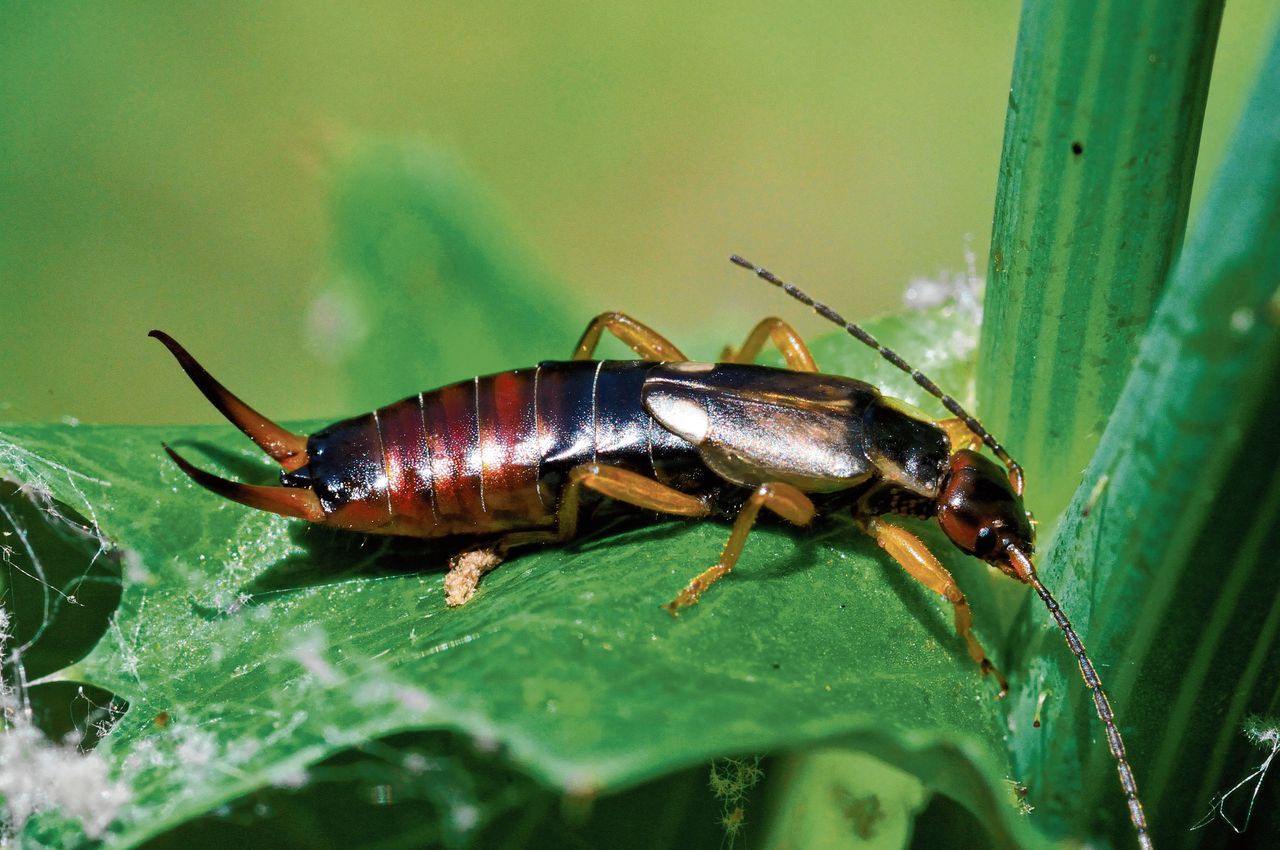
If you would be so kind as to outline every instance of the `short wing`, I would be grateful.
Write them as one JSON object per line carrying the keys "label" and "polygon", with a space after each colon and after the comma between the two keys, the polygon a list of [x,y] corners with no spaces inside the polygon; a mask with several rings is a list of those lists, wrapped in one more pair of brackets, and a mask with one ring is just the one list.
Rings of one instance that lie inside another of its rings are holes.
{"label": "short wing", "polygon": [[651,369],[642,389],[645,408],[663,427],[695,445],[705,463],[722,478],[747,486],[780,480],[807,492],[833,492],[850,488],[867,479],[875,471],[865,451],[863,416],[868,406],[881,396],[871,385],[841,377],[737,364],[673,363]]}

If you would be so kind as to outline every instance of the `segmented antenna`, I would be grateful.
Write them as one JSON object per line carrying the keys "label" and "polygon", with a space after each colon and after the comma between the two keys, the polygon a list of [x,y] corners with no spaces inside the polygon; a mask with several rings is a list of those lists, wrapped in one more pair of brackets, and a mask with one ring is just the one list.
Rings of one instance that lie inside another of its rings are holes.
{"label": "segmented antenna", "polygon": [[1137,833],[1139,845],[1144,850],[1153,850],[1143,806],[1139,798],[1135,777],[1128,761],[1122,736],[1115,722],[1113,711],[1106,693],[1082,642],[1055,598],[1041,582],[1029,558],[1014,546],[1009,548],[1010,559],[1039,596],[1063,633],[1067,643],[1078,663],[1084,681],[1091,693],[1097,715],[1104,725],[1110,750],[1116,761],[1119,778],[1127,803],[1130,819]]}
{"label": "segmented antenna", "polygon": [[916,384],[940,401],[947,410],[963,421],[966,427],[986,445],[1007,467],[1011,484],[1020,497],[1023,492],[1023,472],[1021,467],[982,425],[953,398],[945,393],[930,379],[912,366],[893,350],[886,347],[862,327],[847,320],[827,305],[816,301],[804,292],[793,285],[784,281],[765,268],[756,265],[738,255],[733,255],[729,258],[734,264],[751,271],[760,278],[780,288],[790,296],[812,308],[818,315],[842,327],[851,335],[876,351],[887,361],[910,376]]}

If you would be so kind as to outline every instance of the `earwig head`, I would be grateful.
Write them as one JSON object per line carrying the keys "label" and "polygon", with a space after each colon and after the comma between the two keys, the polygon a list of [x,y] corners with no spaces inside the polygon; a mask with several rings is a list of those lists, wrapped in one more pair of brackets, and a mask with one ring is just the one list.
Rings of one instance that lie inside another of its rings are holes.
{"label": "earwig head", "polygon": [[941,527],[954,544],[965,551],[998,566],[1013,577],[1024,581],[1006,554],[1011,546],[1028,555],[1034,551],[1034,533],[1021,499],[1014,491],[1004,469],[977,452],[962,450],[952,455],[950,467],[940,497],[937,515]]}

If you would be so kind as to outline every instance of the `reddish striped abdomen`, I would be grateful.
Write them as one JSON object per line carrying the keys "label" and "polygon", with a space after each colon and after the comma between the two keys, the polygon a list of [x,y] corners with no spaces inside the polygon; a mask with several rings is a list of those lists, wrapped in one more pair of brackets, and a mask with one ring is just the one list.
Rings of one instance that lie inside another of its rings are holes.
{"label": "reddish striped abdomen", "polygon": [[310,475],[332,524],[361,531],[423,537],[491,533],[553,526],[559,493],[569,470],[582,463],[599,462],[627,468],[689,491],[714,483],[690,446],[655,423],[641,404],[641,386],[651,363],[619,361],[548,362],[533,368],[490,375],[433,390],[326,428],[309,438]]}

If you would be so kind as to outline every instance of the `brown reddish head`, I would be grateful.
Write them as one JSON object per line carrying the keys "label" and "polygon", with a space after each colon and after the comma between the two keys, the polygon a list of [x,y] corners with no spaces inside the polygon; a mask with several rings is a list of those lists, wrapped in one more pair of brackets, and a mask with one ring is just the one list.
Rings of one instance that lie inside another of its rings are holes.
{"label": "brown reddish head", "polygon": [[942,528],[952,542],[964,551],[995,565],[1014,578],[1026,581],[1019,561],[1011,561],[1010,546],[1027,557],[1034,551],[1034,530],[1021,499],[1014,491],[1005,469],[977,452],[962,449],[953,454],[938,504],[937,517]]}

